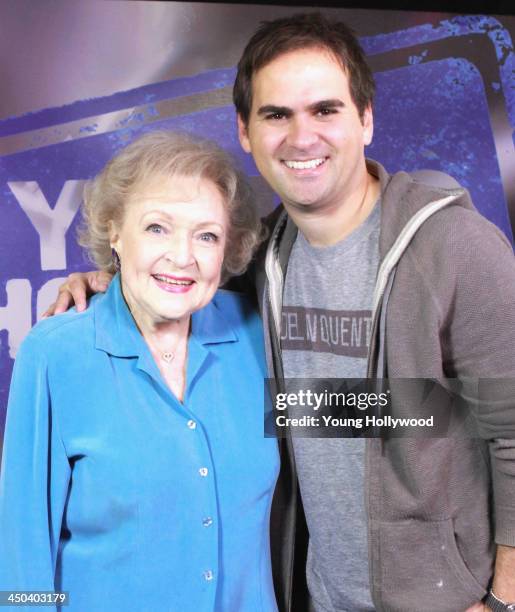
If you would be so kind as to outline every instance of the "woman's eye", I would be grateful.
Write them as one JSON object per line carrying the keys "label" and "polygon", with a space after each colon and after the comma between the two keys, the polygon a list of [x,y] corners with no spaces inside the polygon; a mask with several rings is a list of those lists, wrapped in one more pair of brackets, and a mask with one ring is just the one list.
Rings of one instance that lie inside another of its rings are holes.
{"label": "woman's eye", "polygon": [[162,226],[158,224],[154,223],[147,226],[145,231],[152,233],[158,234],[163,233],[164,230]]}
{"label": "woman's eye", "polygon": [[199,235],[200,239],[200,240],[206,242],[217,242],[219,237],[215,234],[211,232],[205,232]]}

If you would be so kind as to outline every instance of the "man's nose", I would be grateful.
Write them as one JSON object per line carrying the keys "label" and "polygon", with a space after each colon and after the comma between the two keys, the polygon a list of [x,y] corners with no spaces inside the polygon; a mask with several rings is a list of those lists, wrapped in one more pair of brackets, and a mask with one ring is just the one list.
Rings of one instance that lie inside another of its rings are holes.
{"label": "man's nose", "polygon": [[318,134],[311,118],[302,116],[293,117],[290,122],[288,134],[288,144],[293,147],[299,150],[307,150],[318,142]]}

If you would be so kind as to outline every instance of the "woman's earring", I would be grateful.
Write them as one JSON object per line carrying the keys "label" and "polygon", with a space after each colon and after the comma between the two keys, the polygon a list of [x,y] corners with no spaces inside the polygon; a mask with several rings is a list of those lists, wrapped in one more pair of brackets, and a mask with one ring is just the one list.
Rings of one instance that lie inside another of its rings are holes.
{"label": "woman's earring", "polygon": [[121,265],[120,258],[118,254],[114,248],[112,250],[112,262],[115,269],[118,273],[120,271]]}

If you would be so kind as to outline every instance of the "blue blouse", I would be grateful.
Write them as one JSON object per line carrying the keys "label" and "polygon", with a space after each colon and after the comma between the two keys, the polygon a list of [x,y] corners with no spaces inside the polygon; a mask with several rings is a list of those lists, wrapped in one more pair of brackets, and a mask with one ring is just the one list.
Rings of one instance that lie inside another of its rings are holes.
{"label": "blue blouse", "polygon": [[39,323],[22,344],[16,360],[8,408],[0,486],[0,590],[69,591],[69,611],[271,612],[277,610],[273,591],[269,547],[269,514],[279,463],[276,439],[263,437],[263,419],[265,363],[260,319],[242,296],[219,290],[210,304],[193,315],[188,348],[187,385],[182,405],[168,389],[122,297],[119,278],[115,278],[106,294],[95,300],[85,313],[68,313]]}

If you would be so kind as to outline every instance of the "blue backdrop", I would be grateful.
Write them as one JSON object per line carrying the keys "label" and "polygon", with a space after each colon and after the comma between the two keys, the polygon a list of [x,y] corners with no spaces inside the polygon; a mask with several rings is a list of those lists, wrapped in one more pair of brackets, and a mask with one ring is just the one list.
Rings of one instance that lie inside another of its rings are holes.
{"label": "blue backdrop", "polygon": [[[252,160],[242,152],[237,139],[235,113],[229,100],[235,69],[222,69],[125,91],[107,97],[80,101],[65,107],[48,109],[0,122],[0,139],[9,154],[0,158],[0,432],[3,423],[13,359],[21,341],[54,296],[61,279],[70,272],[91,268],[74,239],[83,182],[96,173],[117,150],[143,131],[159,128],[178,128],[212,138],[235,155],[250,176],[259,177]],[[377,77],[378,91],[375,107],[376,134],[367,154],[383,163],[389,171],[429,168],[447,171],[471,191],[476,207],[513,240],[508,211],[515,156],[513,138],[515,122],[515,56],[509,35],[495,19],[484,17],[462,17],[443,22],[438,26],[419,26],[361,40]],[[272,206],[272,198],[262,203],[264,211]]]}

